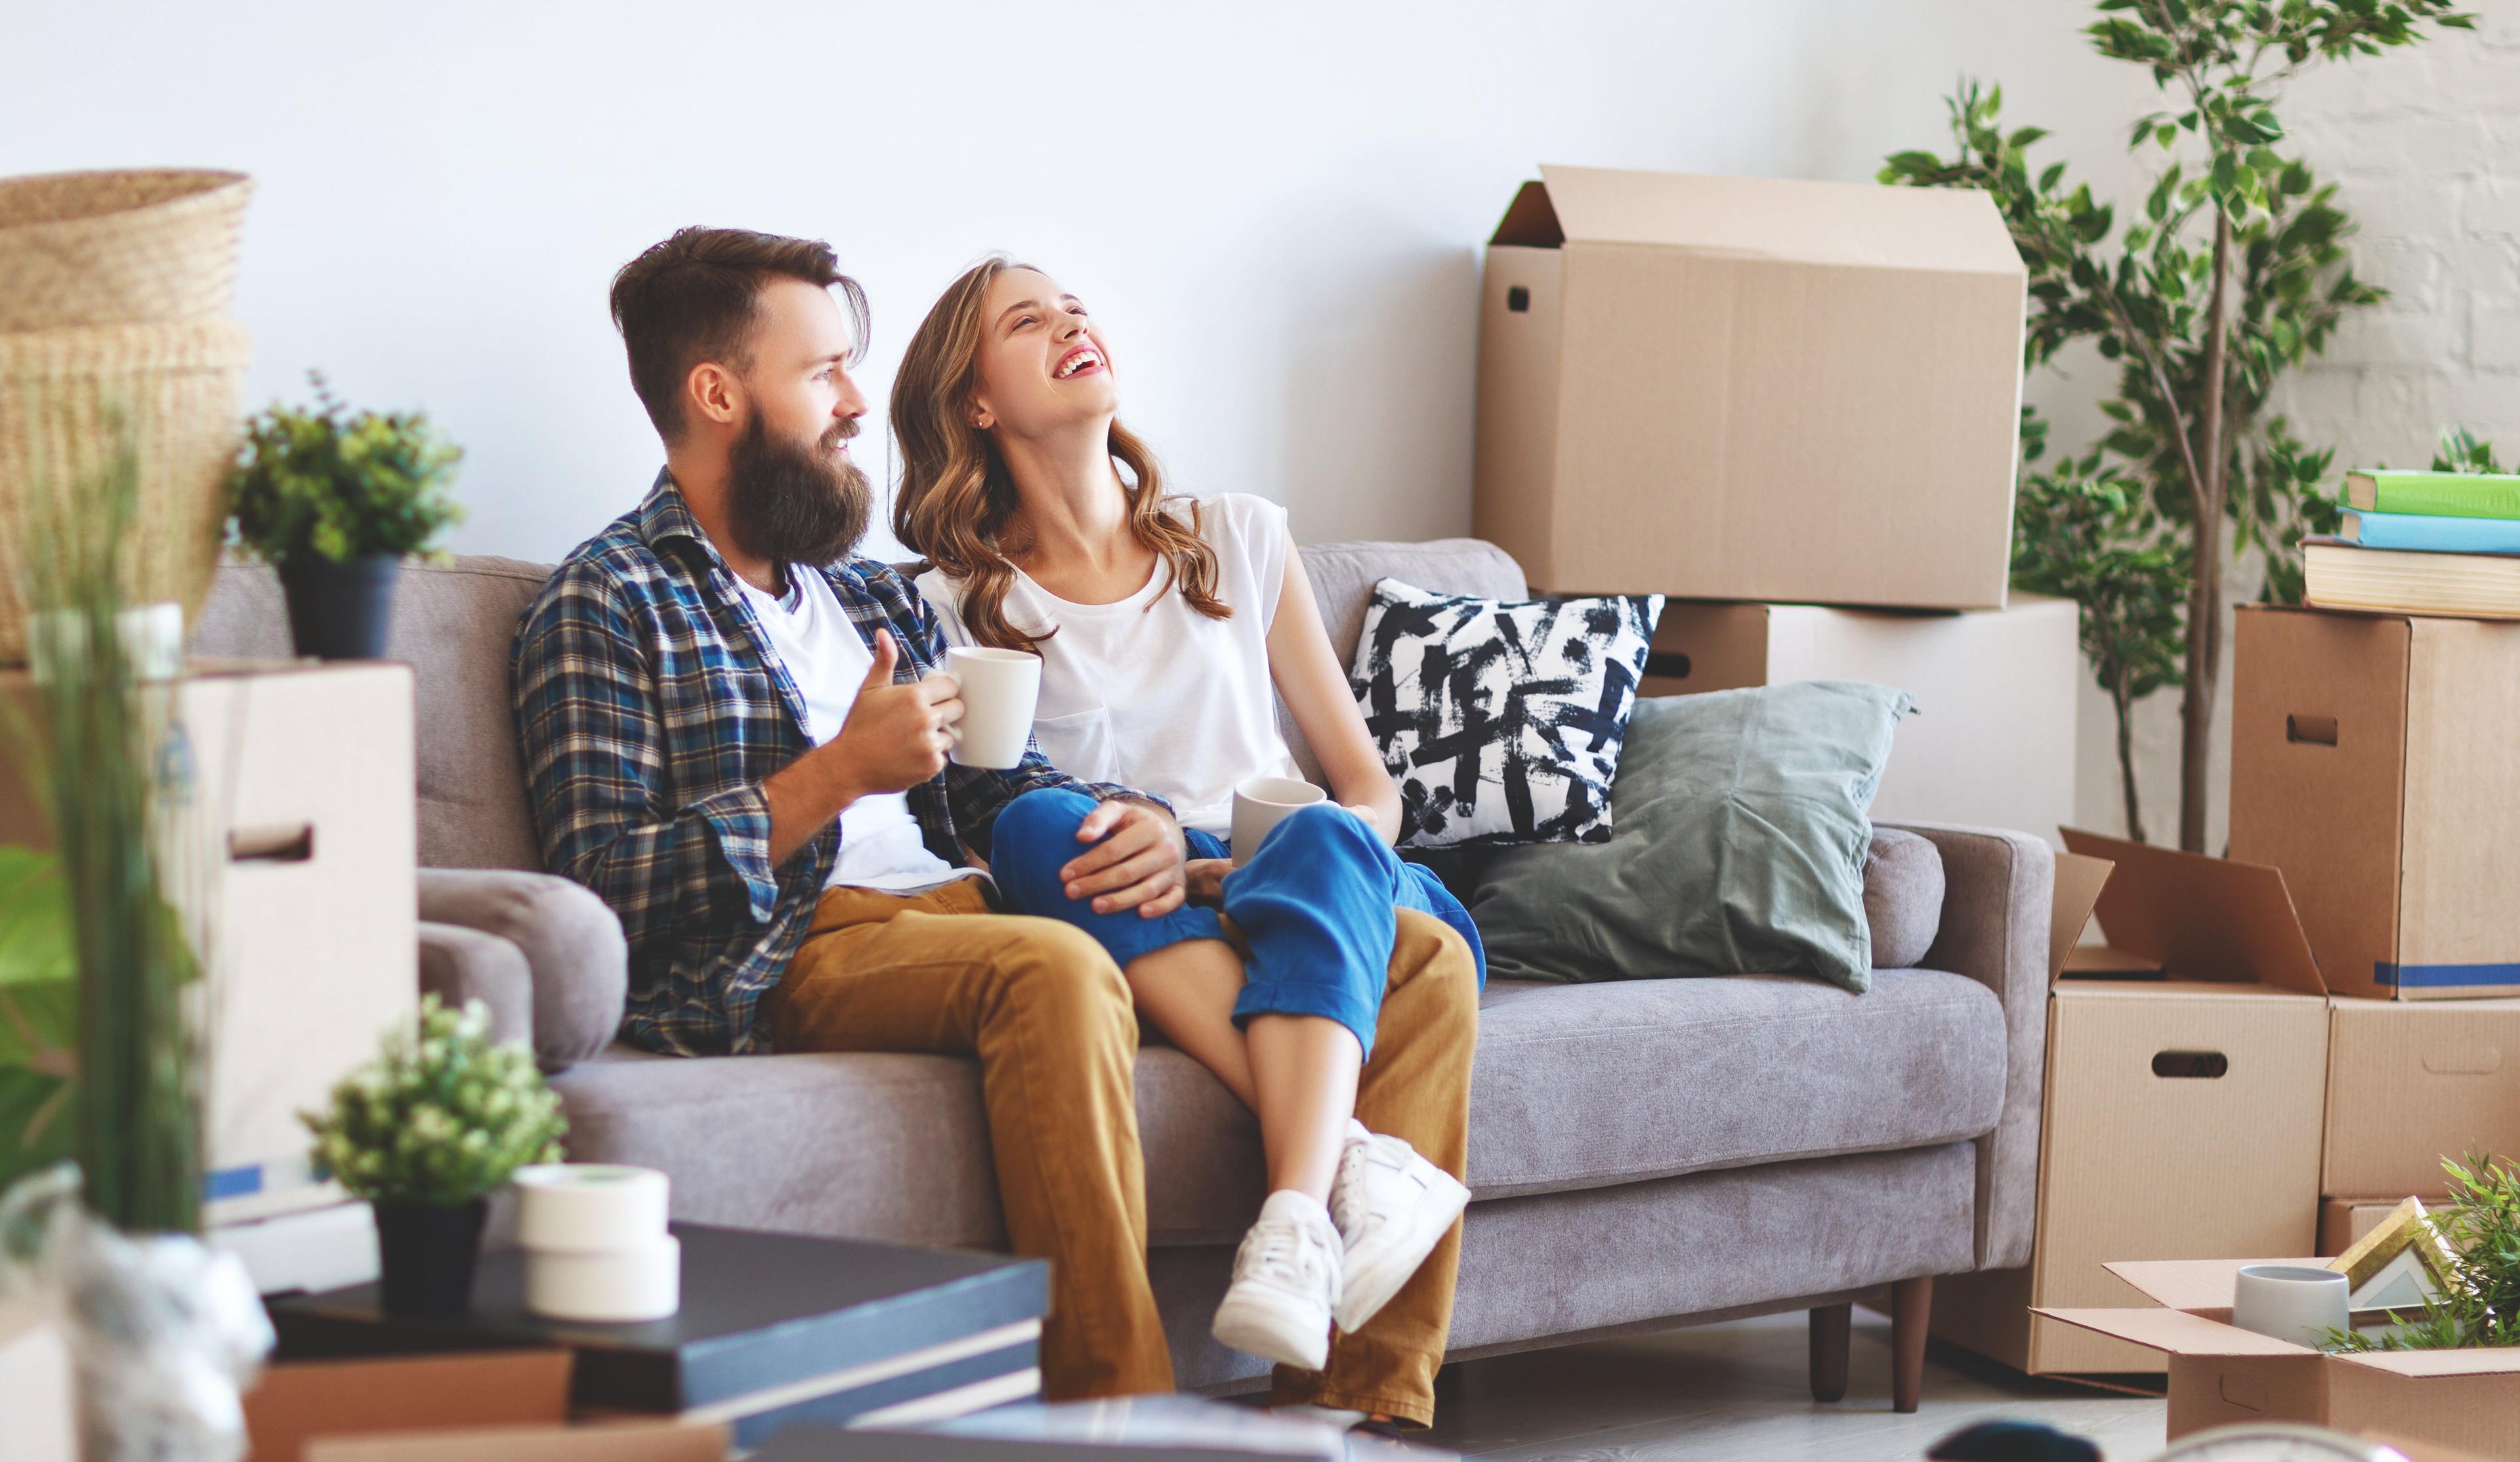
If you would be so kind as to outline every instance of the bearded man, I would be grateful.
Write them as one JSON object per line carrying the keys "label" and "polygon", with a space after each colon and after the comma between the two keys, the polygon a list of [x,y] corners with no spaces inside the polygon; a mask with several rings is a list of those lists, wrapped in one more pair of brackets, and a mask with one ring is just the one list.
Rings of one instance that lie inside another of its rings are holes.
{"label": "bearded man", "polygon": [[1132,1081],[1138,1028],[1125,981],[1100,945],[1069,923],[997,913],[982,870],[999,811],[1035,787],[1077,787],[1100,800],[1062,875],[1076,893],[1160,915],[1183,900],[1183,836],[1161,802],[1121,787],[1077,783],[1033,751],[1004,773],[948,763],[960,689],[933,669],[945,651],[936,617],[898,573],[854,552],[871,516],[871,486],[848,453],[867,404],[848,373],[867,332],[865,296],[822,242],[694,227],[648,249],[617,273],[609,297],[635,388],[663,442],[666,464],[642,503],[569,554],[524,615],[511,655],[514,711],[545,866],[596,891],[621,918],[632,956],[623,1040],[656,1052],[691,1055],[800,1050],[942,1052],[979,1058],[1000,1197],[1014,1251],[1052,1260],[1052,1312],[1041,1343],[1045,1389],[1054,1398],[1171,1390],[1170,1361],[1146,1274],[1147,1229]]}

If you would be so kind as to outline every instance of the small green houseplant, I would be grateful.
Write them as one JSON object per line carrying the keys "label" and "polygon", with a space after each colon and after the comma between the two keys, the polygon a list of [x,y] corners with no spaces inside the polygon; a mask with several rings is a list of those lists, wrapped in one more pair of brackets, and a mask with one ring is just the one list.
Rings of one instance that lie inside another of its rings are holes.
{"label": "small green houseplant", "polygon": [[2429,1218],[2452,1253],[2449,1280],[2418,1314],[2408,1315],[2389,1333],[2375,1335],[2332,1331],[2328,1349],[2352,1351],[2397,1351],[2520,1347],[2520,1165],[2474,1155],[2464,1162],[2443,1159],[2449,1201]]}
{"label": "small green houseplant", "polygon": [[449,490],[460,453],[421,413],[350,414],[331,395],[321,376],[309,373],[317,403],[313,411],[275,406],[247,421],[245,438],[229,482],[232,542],[275,566],[283,583],[297,650],[327,658],[379,658],[384,653],[393,589],[403,557],[430,553],[437,535],[462,517]]}
{"label": "small green houseplant", "polygon": [[383,1305],[392,1313],[452,1315],[466,1310],[488,1195],[525,1165],[558,1161],[565,1121],[524,1044],[489,1041],[487,1008],[476,1000],[458,1012],[426,995],[415,1027],[386,1034],[380,1056],[337,1085],[328,1112],[303,1117],[314,1139],[312,1157],[351,1192],[374,1205],[380,1244]]}

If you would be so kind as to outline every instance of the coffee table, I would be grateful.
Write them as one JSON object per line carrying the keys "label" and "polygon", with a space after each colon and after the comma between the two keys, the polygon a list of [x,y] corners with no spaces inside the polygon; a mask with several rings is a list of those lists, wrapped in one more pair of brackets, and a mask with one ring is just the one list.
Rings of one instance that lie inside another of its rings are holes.
{"label": "coffee table", "polygon": [[1039,1396],[1038,1343],[1048,1299],[1046,1263],[997,1255],[676,1223],[682,1246],[682,1310],[666,1320],[622,1324],[546,1320],[524,1310],[522,1251],[485,1253],[469,1314],[448,1319],[385,1315],[374,1283],[269,1302],[283,1359],[560,1346],[575,1352],[571,1404],[579,1414],[637,1414],[732,1425],[737,1444],[749,1448],[794,1421],[915,1426]]}

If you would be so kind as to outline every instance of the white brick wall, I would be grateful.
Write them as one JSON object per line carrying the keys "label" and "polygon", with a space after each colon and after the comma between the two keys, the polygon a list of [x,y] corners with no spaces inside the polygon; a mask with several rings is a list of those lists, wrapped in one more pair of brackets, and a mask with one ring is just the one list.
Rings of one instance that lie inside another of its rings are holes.
{"label": "white brick wall", "polygon": [[[2449,33],[2408,50],[2320,68],[2294,82],[2279,109],[2296,148],[2338,192],[2338,200],[2360,225],[2348,247],[2359,275],[2391,290],[2392,298],[2342,325],[2325,357],[2289,377],[2276,401],[2305,442],[2338,447],[2337,465],[2423,465],[2441,425],[2456,422],[2495,442],[2507,462],[2520,458],[2520,0],[2469,0],[2479,25],[2473,34]],[[2178,695],[2166,690],[2138,714],[2138,769],[2148,829],[2155,841],[2175,841],[2178,812]],[[2087,677],[2079,733],[2078,812],[2087,826],[2122,829],[2111,713]],[[2227,834],[2230,665],[2226,654],[2209,846],[2220,852]],[[2234,588],[2246,598],[2258,592],[2254,579]]]}

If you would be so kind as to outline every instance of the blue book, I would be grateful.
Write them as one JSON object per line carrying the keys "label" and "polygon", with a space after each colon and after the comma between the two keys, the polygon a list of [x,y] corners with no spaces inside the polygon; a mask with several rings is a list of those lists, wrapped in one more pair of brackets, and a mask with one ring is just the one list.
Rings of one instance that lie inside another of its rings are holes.
{"label": "blue book", "polygon": [[2520,519],[2446,516],[2346,509],[2336,536],[2364,548],[2423,552],[2520,554]]}

